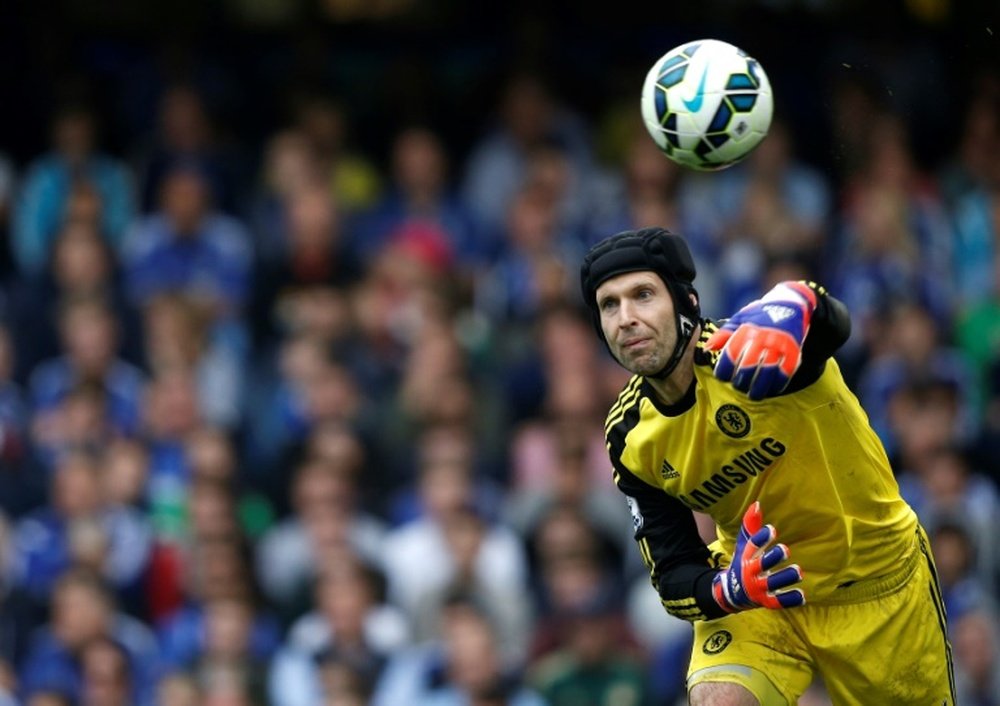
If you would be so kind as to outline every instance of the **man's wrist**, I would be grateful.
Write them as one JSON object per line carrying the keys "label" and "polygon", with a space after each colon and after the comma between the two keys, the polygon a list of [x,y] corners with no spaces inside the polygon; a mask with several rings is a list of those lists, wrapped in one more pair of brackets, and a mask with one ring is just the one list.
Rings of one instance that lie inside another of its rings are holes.
{"label": "man's wrist", "polygon": [[728,577],[725,571],[720,571],[713,577],[712,584],[712,591],[714,600],[725,613],[732,613],[736,612],[740,609],[728,594],[727,581]]}

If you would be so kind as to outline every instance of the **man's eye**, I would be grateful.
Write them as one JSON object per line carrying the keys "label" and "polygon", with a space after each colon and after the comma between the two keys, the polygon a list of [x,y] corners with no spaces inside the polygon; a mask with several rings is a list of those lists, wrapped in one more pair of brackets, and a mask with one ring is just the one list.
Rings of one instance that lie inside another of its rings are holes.
{"label": "man's eye", "polygon": [[638,294],[639,299],[648,299],[653,295],[652,291],[647,289],[642,289]]}
{"label": "man's eye", "polygon": [[612,310],[616,306],[616,302],[612,300],[604,300],[600,306],[601,310],[606,311]]}

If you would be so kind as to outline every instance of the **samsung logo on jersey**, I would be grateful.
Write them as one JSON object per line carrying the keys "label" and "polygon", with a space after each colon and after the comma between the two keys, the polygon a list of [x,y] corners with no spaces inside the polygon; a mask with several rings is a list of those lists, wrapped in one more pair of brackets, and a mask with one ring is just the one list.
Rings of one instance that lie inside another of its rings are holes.
{"label": "samsung logo on jersey", "polygon": [[760,442],[758,446],[745,451],[724,465],[698,488],[688,495],[682,494],[678,495],[678,499],[691,509],[702,511],[714,504],[736,487],[766,470],[774,461],[785,453],[786,448],[783,443],[768,436]]}

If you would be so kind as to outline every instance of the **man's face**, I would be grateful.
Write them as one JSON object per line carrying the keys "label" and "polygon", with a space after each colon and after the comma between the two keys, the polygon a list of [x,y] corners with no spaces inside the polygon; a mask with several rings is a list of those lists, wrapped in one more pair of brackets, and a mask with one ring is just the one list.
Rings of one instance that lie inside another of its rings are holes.
{"label": "man's face", "polygon": [[596,297],[603,332],[613,356],[628,370],[639,375],[652,375],[663,369],[670,357],[677,339],[672,298],[664,282],[653,271],[640,271],[611,277],[597,288]]}
{"label": "man's face", "polygon": [[100,636],[107,627],[109,618],[109,609],[98,594],[90,587],[69,583],[56,588],[53,598],[53,630],[61,642],[72,650],[78,649],[88,642]]}
{"label": "man's face", "polygon": [[163,210],[179,234],[184,235],[195,233],[208,210],[208,186],[202,177],[192,172],[181,170],[168,175],[163,185],[161,197]]}

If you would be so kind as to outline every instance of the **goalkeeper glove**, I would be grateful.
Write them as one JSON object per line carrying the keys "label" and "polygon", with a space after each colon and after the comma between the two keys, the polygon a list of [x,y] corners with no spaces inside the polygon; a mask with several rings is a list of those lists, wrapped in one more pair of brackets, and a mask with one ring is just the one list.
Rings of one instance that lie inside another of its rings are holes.
{"label": "goalkeeper glove", "polygon": [[797,588],[787,588],[802,581],[802,572],[796,564],[771,572],[772,568],[789,557],[788,547],[782,544],[772,545],[778,535],[772,525],[762,525],[762,515],[759,502],[754,502],[745,513],[731,565],[713,578],[713,595],[717,603],[728,613],[759,607],[777,609],[801,606],[805,601],[803,592]]}
{"label": "goalkeeper glove", "polygon": [[713,372],[720,380],[732,382],[733,386],[755,400],[778,394],[784,390],[799,367],[803,342],[809,329],[811,317],[817,306],[817,294],[802,282],[781,282],[762,298],[751,303],[741,309],[712,335],[705,344],[710,351],[722,350]]}

